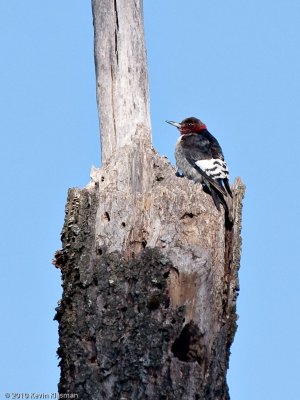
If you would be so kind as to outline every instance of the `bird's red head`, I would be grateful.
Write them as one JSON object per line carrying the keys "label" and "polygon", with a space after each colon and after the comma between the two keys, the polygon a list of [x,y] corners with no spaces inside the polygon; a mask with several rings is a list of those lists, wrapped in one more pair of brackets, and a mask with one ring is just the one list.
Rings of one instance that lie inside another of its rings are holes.
{"label": "bird's red head", "polygon": [[200,120],[194,117],[190,117],[183,120],[183,121],[179,123],[172,121],[165,121],[168,123],[172,125],[177,127],[180,132],[181,135],[183,135],[191,133],[198,133],[205,129],[206,129],[206,125]]}

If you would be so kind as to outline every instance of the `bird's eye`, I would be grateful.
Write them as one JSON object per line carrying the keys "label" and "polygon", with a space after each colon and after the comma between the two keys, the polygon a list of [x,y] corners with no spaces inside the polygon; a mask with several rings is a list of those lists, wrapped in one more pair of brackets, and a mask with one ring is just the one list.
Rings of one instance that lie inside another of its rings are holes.
{"label": "bird's eye", "polygon": [[189,124],[188,122],[188,126],[193,126],[193,123],[190,122]]}

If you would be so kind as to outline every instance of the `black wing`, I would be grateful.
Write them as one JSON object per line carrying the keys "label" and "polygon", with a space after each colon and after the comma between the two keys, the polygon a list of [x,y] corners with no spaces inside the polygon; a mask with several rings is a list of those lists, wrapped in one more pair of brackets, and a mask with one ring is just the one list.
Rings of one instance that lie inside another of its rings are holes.
{"label": "black wing", "polygon": [[204,130],[199,133],[195,133],[183,135],[181,137],[183,149],[188,151],[189,153],[195,161],[201,159],[212,159],[210,158],[219,159],[217,158],[224,160],[224,156],[221,147],[218,142],[217,139],[206,130]]}
{"label": "black wing", "polygon": [[196,133],[183,135],[181,138],[181,145],[185,156],[188,161],[205,179],[209,183],[225,196],[227,195],[226,191],[223,186],[221,179],[214,179],[213,177],[209,176],[205,169],[196,164],[198,162],[202,160],[213,160],[218,159],[224,162],[224,158],[222,150],[217,140],[206,130],[201,132],[201,134]]}

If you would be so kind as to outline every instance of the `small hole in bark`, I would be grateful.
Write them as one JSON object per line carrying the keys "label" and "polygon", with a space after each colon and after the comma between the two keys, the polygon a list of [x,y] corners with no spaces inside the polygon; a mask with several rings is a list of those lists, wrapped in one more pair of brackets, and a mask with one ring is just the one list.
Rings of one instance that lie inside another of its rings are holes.
{"label": "small hole in bark", "polygon": [[163,286],[161,282],[156,282],[154,286],[161,290]]}
{"label": "small hole in bark", "polygon": [[121,225],[123,227],[127,226],[126,225],[125,222],[122,222]]}
{"label": "small hole in bark", "polygon": [[174,320],[173,318],[171,321],[172,324],[175,324],[176,322],[175,318]]}
{"label": "small hole in bark", "polygon": [[185,213],[180,219],[192,218],[195,217],[195,214],[191,213]]}
{"label": "small hole in bark", "polygon": [[142,245],[144,249],[147,245],[147,241],[143,240],[145,241],[142,241]]}
{"label": "small hole in bark", "polygon": [[201,362],[201,354],[200,352],[202,347],[201,344],[201,339],[203,336],[200,331],[197,325],[192,321],[185,325],[180,334],[173,344],[171,349],[175,357],[182,361],[194,361]]}
{"label": "small hole in bark", "polygon": [[108,223],[110,220],[110,216],[108,212],[105,212],[104,215],[104,219],[107,220]]}
{"label": "small hole in bark", "polygon": [[163,275],[163,276],[165,279],[168,278],[169,274],[170,274],[170,270],[166,271]]}
{"label": "small hole in bark", "polygon": [[103,182],[105,179],[103,175],[101,178],[101,182]]}
{"label": "small hole in bark", "polygon": [[173,344],[171,349],[175,357],[182,361],[187,361],[187,358],[190,344],[191,336],[189,329],[189,324],[187,324],[183,329],[178,337]]}
{"label": "small hole in bark", "polygon": [[123,312],[126,312],[128,308],[129,307],[125,306],[121,308],[122,313]]}
{"label": "small hole in bark", "polygon": [[155,295],[151,297],[148,301],[148,302],[147,306],[150,311],[153,311],[159,308],[160,302],[159,298]]}

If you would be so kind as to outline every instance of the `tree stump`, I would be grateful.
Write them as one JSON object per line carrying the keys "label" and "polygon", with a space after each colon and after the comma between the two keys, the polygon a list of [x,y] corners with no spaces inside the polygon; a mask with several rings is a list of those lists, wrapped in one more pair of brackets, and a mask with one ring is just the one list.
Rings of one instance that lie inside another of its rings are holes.
{"label": "tree stump", "polygon": [[218,212],[210,196],[203,191],[201,186],[186,179],[175,177],[175,171],[166,158],[159,156],[152,147],[149,114],[148,86],[141,2],[136,0],[93,0],[97,94],[100,117],[103,167],[99,169],[92,168],[91,181],[84,189],[69,189],[64,227],[62,233],[62,249],[56,252],[54,264],[62,270],[63,295],[55,317],[59,323],[59,350],[61,377],[58,390],[62,394],[76,393],[80,399],[175,399],[228,400],[229,396],[226,380],[230,349],[236,329],[236,305],[241,246],[241,219],[242,203],[245,187],[239,178],[233,185],[232,211],[235,223],[231,229],[225,227],[224,211]]}

